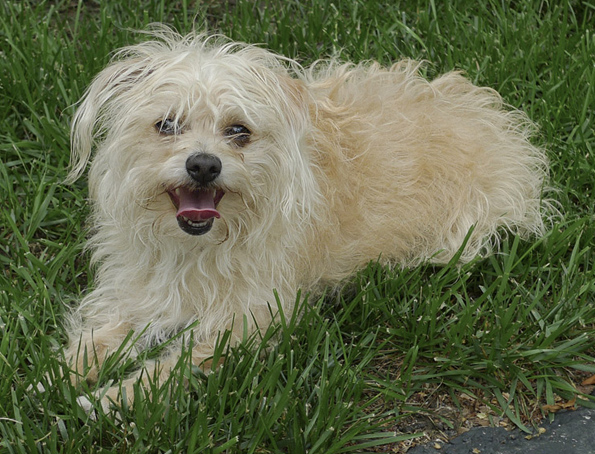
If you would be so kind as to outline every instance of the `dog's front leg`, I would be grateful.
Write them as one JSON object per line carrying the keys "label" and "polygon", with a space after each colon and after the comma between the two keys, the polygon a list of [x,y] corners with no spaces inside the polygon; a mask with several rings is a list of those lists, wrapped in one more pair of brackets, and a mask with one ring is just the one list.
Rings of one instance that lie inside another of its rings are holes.
{"label": "dog's front leg", "polygon": [[[134,399],[134,388],[137,384],[141,391],[152,398],[158,398],[151,393],[160,390],[168,380],[181,359],[188,357],[182,354],[182,345],[189,339],[181,340],[177,346],[173,346],[162,357],[155,361],[146,361],[141,369],[117,385],[102,388],[94,392],[94,401],[100,404],[105,413],[112,406],[119,407],[124,403],[132,406]],[[266,304],[252,308],[249,319],[245,318],[245,323],[238,323],[227,327],[229,336],[229,345],[233,347],[239,344],[242,340],[258,331],[267,329],[273,319],[271,310]],[[190,358],[191,366],[195,366],[207,373],[221,366],[225,358],[214,354],[221,339],[221,335],[195,339]],[[78,403],[89,413],[94,412],[94,405],[87,397],[81,396]],[[191,372],[186,365],[182,365],[182,385],[187,386],[187,374]],[[241,318],[238,316],[229,318]]]}
{"label": "dog's front leg", "polygon": [[88,326],[84,325],[71,333],[68,347],[65,352],[65,356],[67,363],[74,372],[71,378],[75,386],[82,381],[86,381],[91,384],[97,382],[99,369],[107,357],[111,354],[120,351],[123,356],[132,357],[136,356],[136,351],[132,345],[124,345],[125,341],[129,338],[131,326],[123,321],[118,323],[110,323],[97,327]]}
{"label": "dog's front leg", "polygon": [[[160,390],[170,377],[181,357],[181,349],[173,350],[158,360],[145,362],[142,368],[117,385],[100,388],[93,392],[94,399],[90,399],[85,396],[80,396],[77,401],[86,412],[93,416],[96,404],[100,405],[105,414],[112,408],[118,409],[123,405],[131,406],[134,402],[135,386],[140,388],[143,397],[158,398],[151,393]],[[221,365],[224,359],[222,356],[214,365],[213,356],[214,340],[213,345],[209,342],[195,346],[192,351],[192,365],[200,368],[208,373]],[[188,386],[186,375],[191,371],[184,367],[181,385]]]}

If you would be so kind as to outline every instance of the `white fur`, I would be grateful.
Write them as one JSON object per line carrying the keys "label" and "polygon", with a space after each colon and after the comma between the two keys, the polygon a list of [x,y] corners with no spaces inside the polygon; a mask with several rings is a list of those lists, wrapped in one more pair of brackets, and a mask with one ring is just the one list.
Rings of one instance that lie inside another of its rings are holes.
{"label": "white fur", "polygon": [[[460,260],[465,261],[492,248],[503,228],[525,236],[543,232],[541,194],[548,169],[545,153],[528,141],[533,128],[523,113],[505,106],[495,90],[476,87],[458,73],[449,73],[431,82],[418,75],[419,63],[403,61],[386,70],[375,63],[357,65],[320,62],[306,71],[292,61],[256,47],[196,34],[184,38],[164,29],[151,41],[124,49],[90,86],[73,122],[73,179],[81,175],[95,147],[89,178],[93,232],[89,243],[97,269],[96,286],[82,301],[72,319],[67,356],[78,373],[93,381],[106,354],[116,350],[131,328],[142,335],[137,346],[164,339],[194,322],[194,362],[201,365],[211,354],[218,333],[233,326],[233,342],[241,340],[244,323],[250,331],[267,326],[276,307],[273,290],[277,290],[284,311],[291,312],[298,288],[312,293],[339,284],[373,259],[399,266],[414,265],[427,260],[445,264],[459,250],[471,226],[475,227]],[[166,189],[187,183],[186,158],[199,150],[218,156],[223,168],[216,184],[226,192],[218,207],[221,216],[207,235],[191,236],[180,229]],[[252,131],[250,143],[239,149],[222,136],[222,129],[239,122]],[[177,119],[184,133],[165,137],[156,131],[155,123],[166,118]],[[178,355],[172,351],[159,362],[160,377],[165,378]],[[82,356],[86,348],[92,368],[85,371]],[[117,397],[117,387],[106,394],[109,399]],[[127,388],[138,378],[123,382]]]}

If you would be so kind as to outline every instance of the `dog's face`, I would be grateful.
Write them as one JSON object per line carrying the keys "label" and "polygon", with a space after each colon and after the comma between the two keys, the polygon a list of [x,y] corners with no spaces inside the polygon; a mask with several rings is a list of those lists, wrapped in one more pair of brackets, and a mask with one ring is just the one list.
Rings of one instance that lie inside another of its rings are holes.
{"label": "dog's face", "polygon": [[154,234],[185,236],[210,236],[220,241],[232,234],[253,229],[256,222],[265,223],[280,213],[292,222],[300,222],[293,218],[309,204],[307,194],[312,192],[312,176],[309,171],[309,157],[303,143],[308,123],[307,101],[302,83],[292,79],[278,59],[266,51],[252,47],[210,46],[200,39],[171,47],[161,43],[146,43],[128,49],[124,58],[107,67],[94,81],[76,115],[73,128],[73,150],[77,160],[73,172],[80,173],[90,155],[92,142],[97,143],[90,176],[91,195],[101,216],[141,228],[148,225]]}

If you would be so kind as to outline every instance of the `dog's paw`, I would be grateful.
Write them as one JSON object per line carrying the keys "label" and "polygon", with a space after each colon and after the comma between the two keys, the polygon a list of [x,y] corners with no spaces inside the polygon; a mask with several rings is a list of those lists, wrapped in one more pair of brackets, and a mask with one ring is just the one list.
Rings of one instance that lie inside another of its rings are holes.
{"label": "dog's paw", "polygon": [[47,392],[51,392],[59,387],[62,383],[62,379],[64,375],[62,373],[62,368],[60,368],[60,372],[57,374],[54,372],[46,372],[43,376],[38,378],[35,382],[32,383],[27,386],[26,390],[29,395],[36,394],[43,394]]}
{"label": "dog's paw", "polygon": [[77,401],[78,405],[81,407],[91,420],[96,421],[98,418],[98,412],[99,408],[103,414],[108,414],[111,407],[111,403],[103,399],[95,400],[91,401],[87,396],[78,396]]}
{"label": "dog's paw", "polygon": [[34,384],[30,384],[26,389],[27,393],[32,393],[30,392],[36,391],[39,393],[44,393],[46,392],[46,388],[45,387],[41,382],[38,382]]}
{"label": "dog's paw", "polygon": [[98,420],[98,412],[100,412],[107,415],[113,412],[118,420],[119,418],[119,414],[118,409],[120,408],[121,400],[119,387],[113,386],[106,386],[90,393],[89,395],[80,395],[77,399],[77,403],[92,420]]}

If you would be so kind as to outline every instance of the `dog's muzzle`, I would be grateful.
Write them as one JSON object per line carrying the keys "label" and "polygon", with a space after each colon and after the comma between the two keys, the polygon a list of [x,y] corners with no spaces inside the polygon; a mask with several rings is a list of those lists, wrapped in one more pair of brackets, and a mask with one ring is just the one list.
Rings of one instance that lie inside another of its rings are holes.
{"label": "dog's muzzle", "polygon": [[215,187],[214,183],[222,171],[222,164],[219,158],[213,155],[205,153],[197,153],[190,156],[185,163],[186,171],[194,183],[188,185],[180,186],[167,191],[169,196],[177,210],[176,216],[178,224],[183,231],[192,235],[202,235],[210,231],[216,218],[222,217],[216,208],[219,202],[225,193],[224,191]]}

